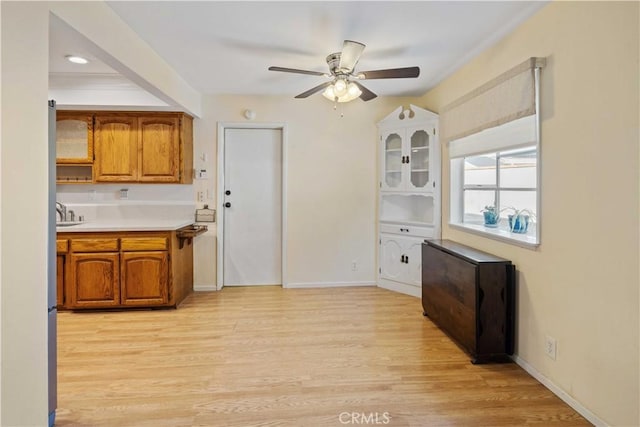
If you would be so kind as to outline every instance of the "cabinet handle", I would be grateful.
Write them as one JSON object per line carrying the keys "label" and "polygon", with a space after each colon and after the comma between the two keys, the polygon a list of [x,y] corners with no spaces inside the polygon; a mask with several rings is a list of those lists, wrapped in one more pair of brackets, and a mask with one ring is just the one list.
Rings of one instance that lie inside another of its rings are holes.
{"label": "cabinet handle", "polygon": [[410,156],[406,156],[406,163],[409,164],[410,162]]}
{"label": "cabinet handle", "polygon": [[408,256],[405,255],[405,263],[408,264],[409,263],[409,259]]}
{"label": "cabinet handle", "polygon": [[230,190],[226,190],[225,193],[225,195],[231,195],[231,191]]}
{"label": "cabinet handle", "polygon": [[227,208],[231,207],[231,203],[229,202],[227,202],[223,205]]}
{"label": "cabinet handle", "polygon": [[401,263],[404,263],[405,261],[404,262],[405,256],[406,255],[401,255]]}

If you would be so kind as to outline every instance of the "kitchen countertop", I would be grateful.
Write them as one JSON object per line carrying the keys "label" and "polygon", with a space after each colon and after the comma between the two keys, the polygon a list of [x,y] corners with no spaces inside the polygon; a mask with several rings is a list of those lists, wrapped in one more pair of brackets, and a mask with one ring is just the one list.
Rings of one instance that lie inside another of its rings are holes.
{"label": "kitchen countertop", "polygon": [[56,226],[56,233],[93,232],[139,231],[173,231],[189,225],[194,224],[194,220],[190,219],[189,220],[181,219],[177,220],[173,219],[117,219],[113,220],[96,220],[88,221],[72,226]]}

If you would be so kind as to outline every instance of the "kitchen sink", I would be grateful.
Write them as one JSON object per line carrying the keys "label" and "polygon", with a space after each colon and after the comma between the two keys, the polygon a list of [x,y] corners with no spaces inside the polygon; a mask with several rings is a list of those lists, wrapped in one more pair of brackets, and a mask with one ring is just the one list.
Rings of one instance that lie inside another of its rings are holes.
{"label": "kitchen sink", "polygon": [[65,227],[77,225],[84,223],[80,221],[63,221],[61,222],[56,222],[56,227]]}

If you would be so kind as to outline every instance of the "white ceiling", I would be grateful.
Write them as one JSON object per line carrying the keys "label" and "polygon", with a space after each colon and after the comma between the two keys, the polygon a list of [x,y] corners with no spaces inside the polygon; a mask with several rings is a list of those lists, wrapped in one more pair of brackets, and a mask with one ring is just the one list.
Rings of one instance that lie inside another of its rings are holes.
{"label": "white ceiling", "polygon": [[[382,96],[420,96],[480,52],[501,38],[543,6],[546,2],[512,1],[491,2],[441,1],[310,2],[180,1],[108,1],[108,5],[196,90],[205,94],[295,95],[325,81],[323,77],[267,71],[271,65],[324,72],[328,71],[325,59],[328,54],[340,51],[345,38],[358,41],[367,45],[355,71],[420,66],[420,78],[410,79],[370,80],[363,83],[372,91]],[[55,80],[70,84],[69,76],[76,76],[81,84],[111,84],[127,85],[126,80],[114,81],[118,73],[95,59],[85,43],[80,43],[78,34],[59,22],[51,28],[51,47],[50,70]],[[64,55],[73,53],[83,54],[94,60],[88,66],[74,66],[64,60]]]}

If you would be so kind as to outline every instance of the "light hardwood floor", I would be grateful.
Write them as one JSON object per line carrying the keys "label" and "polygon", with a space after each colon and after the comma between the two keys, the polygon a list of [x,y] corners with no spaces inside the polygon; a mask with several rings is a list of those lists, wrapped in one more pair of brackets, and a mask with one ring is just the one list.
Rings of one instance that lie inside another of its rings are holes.
{"label": "light hardwood floor", "polygon": [[177,310],[155,310],[81,313],[64,312],[59,314],[59,389],[57,426],[224,426],[310,426],[378,425],[399,426],[516,426],[534,424],[541,426],[583,426],[589,423],[515,364],[471,365],[469,357],[423,315],[419,299],[377,288],[282,289],[278,287],[246,287],[190,295]]}

